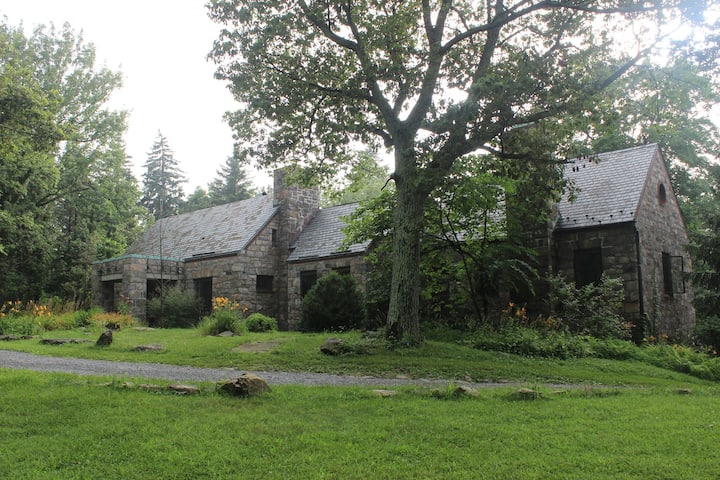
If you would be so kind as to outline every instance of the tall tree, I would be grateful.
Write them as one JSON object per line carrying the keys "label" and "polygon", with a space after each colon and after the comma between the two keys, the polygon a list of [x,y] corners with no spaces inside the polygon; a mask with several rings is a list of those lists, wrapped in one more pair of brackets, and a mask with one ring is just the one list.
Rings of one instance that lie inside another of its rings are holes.
{"label": "tall tree", "polygon": [[156,220],[180,213],[184,195],[182,184],[186,182],[184,174],[179,167],[179,163],[174,157],[174,153],[169,147],[167,138],[159,131],[151,150],[148,154],[148,158],[144,165],[146,170],[143,176],[143,196],[141,201]]}
{"label": "tall tree", "polygon": [[[420,238],[424,228],[424,211],[431,192],[441,184],[457,162],[474,152],[485,150],[507,159],[547,158],[564,152],[562,147],[513,150],[503,137],[523,127],[559,119],[570,114],[583,119],[606,89],[641,62],[663,41],[665,19],[674,17],[681,21],[702,20],[701,3],[670,0],[655,2],[628,2],[624,0],[488,0],[484,2],[445,0],[360,0],[355,2],[320,0],[211,0],[210,16],[225,25],[211,55],[218,64],[217,77],[228,80],[242,108],[228,117],[237,135],[262,165],[293,161],[320,170],[345,156],[356,142],[392,148],[397,199],[393,214],[393,269],[387,325],[388,336],[409,344],[419,344]],[[620,50],[617,39],[626,39],[630,46]],[[566,140],[573,137],[568,131],[558,137]]]}
{"label": "tall tree", "polygon": [[8,256],[0,259],[3,272],[0,288],[3,298],[24,299],[37,298],[42,292],[82,303],[90,298],[89,274],[92,261],[124,250],[136,231],[140,212],[136,206],[139,196],[135,179],[131,175],[122,143],[125,127],[125,112],[109,110],[106,105],[111,93],[121,85],[121,74],[95,66],[95,49],[67,25],[58,30],[40,25],[28,38],[21,29],[2,25],[0,29],[0,64],[2,89],[8,102],[1,111],[11,114],[5,119],[16,124],[3,130],[13,136],[3,138],[1,159],[4,187],[3,218],[13,217],[1,231],[9,236],[18,235]]}
{"label": "tall tree", "polygon": [[208,187],[210,200],[212,205],[220,205],[250,198],[254,195],[246,172],[239,157],[235,156],[228,157],[225,163],[217,173],[216,179],[211,182]]}

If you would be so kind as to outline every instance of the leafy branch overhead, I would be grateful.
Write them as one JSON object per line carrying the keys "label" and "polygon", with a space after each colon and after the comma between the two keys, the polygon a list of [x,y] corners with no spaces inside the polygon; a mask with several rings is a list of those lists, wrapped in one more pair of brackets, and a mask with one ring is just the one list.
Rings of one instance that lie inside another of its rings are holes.
{"label": "leafy branch overhead", "polygon": [[672,57],[674,35],[684,27],[697,36],[704,32],[704,3],[679,1],[573,0],[401,1],[215,0],[210,3],[210,16],[224,26],[210,56],[217,63],[217,77],[227,82],[242,107],[227,116],[239,144],[258,164],[297,163],[322,174],[334,174],[339,163],[361,144],[373,149],[390,148],[394,157],[394,173],[398,199],[393,215],[393,282],[388,320],[389,330],[416,343],[417,328],[419,241],[423,228],[423,212],[430,195],[468,154],[484,151],[511,162],[557,158],[571,154],[579,134],[593,135],[595,108],[611,94],[643,96],[646,92],[610,92],[610,87],[642,65],[649,65],[662,55]]}

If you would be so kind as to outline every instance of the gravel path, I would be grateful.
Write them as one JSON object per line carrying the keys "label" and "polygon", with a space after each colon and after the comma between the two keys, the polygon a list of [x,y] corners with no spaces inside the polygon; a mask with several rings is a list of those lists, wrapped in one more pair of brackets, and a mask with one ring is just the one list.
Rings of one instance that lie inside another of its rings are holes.
{"label": "gravel path", "polygon": [[170,380],[179,382],[204,381],[214,382],[235,377],[243,373],[253,373],[262,377],[271,385],[294,385],[317,386],[325,385],[336,386],[366,386],[385,387],[409,385],[432,386],[445,386],[449,383],[471,386],[475,388],[508,386],[513,384],[503,383],[475,383],[458,381],[419,379],[394,379],[313,373],[269,372],[251,372],[227,368],[202,368],[161,364],[105,361],[73,358],[40,356],[22,352],[0,350],[0,368],[24,369],[38,371],[72,373],[82,375],[89,375],[135,377]]}

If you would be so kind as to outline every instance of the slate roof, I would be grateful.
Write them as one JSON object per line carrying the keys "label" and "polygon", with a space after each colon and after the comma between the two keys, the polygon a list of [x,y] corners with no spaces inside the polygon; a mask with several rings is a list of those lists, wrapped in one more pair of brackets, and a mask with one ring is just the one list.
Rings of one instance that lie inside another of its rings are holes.
{"label": "slate roof", "polygon": [[567,192],[558,204],[558,221],[555,229],[564,230],[635,221],[636,212],[652,161],[659,150],[657,144],[650,144],[596,155],[588,159],[576,159],[566,164],[564,174],[566,179],[572,180],[579,191],[574,202],[570,203]]}
{"label": "slate roof", "polygon": [[350,245],[348,249],[343,249],[344,235],[343,229],[346,224],[344,217],[349,216],[358,206],[357,202],[323,209],[319,211],[315,217],[304,229],[293,245],[293,250],[288,258],[288,262],[306,260],[350,254],[364,253],[371,241]]}
{"label": "slate roof", "polygon": [[275,214],[277,210],[273,205],[273,195],[264,195],[241,201],[230,203],[162,219],[153,225],[142,237],[132,244],[126,255],[160,256],[161,252],[159,239],[162,238],[162,257],[185,260],[207,256],[213,256],[234,253],[243,250]]}

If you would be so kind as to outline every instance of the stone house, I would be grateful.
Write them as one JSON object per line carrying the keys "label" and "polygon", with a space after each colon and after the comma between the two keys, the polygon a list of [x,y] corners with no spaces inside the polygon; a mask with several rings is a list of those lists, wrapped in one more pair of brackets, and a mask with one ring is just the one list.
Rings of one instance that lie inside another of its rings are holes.
{"label": "stone house", "polygon": [[[161,282],[173,282],[192,289],[208,308],[213,297],[226,296],[249,308],[275,317],[282,328],[291,329],[298,325],[300,300],[320,276],[331,269],[352,275],[362,287],[365,283],[364,257],[371,242],[344,246],[343,221],[358,205],[351,204],[319,209],[319,190],[286,185],[284,171],[278,169],[275,173],[273,194],[210,208],[160,220],[122,256],[94,263],[93,284],[95,303],[110,311],[129,298],[134,316],[144,319],[146,302]],[[573,202],[566,195],[556,206],[556,219],[529,235],[538,252],[541,271],[561,273],[579,286],[598,280],[602,274],[623,279],[625,287],[625,316],[648,332],[678,335],[691,329],[695,322],[692,288],[684,279],[692,266],[687,252],[688,240],[683,221],[660,150],[657,145],[647,145],[576,160],[567,164],[565,174],[579,190]]]}
{"label": "stone house", "polygon": [[550,227],[543,251],[547,270],[561,273],[580,286],[596,281],[602,274],[623,279],[625,291],[624,317],[636,325],[636,339],[643,334],[684,336],[696,325],[692,288],[686,279],[692,267],[688,251],[689,241],[683,220],[660,149],[655,143],[606,153],[570,162],[565,166],[565,177],[573,182],[579,191],[572,202],[566,193],[557,206],[557,215]]}
{"label": "stone house", "polygon": [[213,298],[220,296],[235,300],[252,312],[260,312],[276,318],[281,328],[291,329],[298,324],[300,297],[327,271],[332,269],[353,275],[362,287],[364,283],[363,256],[370,242],[344,247],[343,217],[350,214],[358,204],[319,209],[320,194],[318,188],[302,188],[286,184],[284,171],[275,171],[273,193],[159,220],[121,256],[97,262],[93,266],[93,297],[95,303],[107,310],[116,310],[120,302],[129,302],[133,316],[144,319],[147,301],[156,293],[160,284],[175,284],[194,291],[208,312]]}

